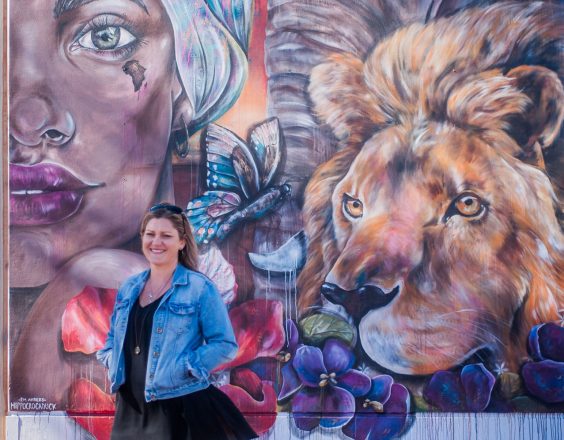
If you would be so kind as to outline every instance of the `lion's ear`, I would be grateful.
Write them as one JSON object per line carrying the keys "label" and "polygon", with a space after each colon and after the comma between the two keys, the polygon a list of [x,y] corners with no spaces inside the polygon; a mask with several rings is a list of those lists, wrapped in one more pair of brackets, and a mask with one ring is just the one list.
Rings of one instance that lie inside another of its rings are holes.
{"label": "lion's ear", "polygon": [[564,116],[564,92],[562,84],[555,72],[541,66],[518,66],[505,74],[499,69],[488,70],[466,78],[464,82],[458,85],[449,92],[446,105],[448,119],[458,124],[481,129],[503,130],[513,139],[519,147],[518,151],[511,150],[511,154],[518,156],[523,161],[543,167],[543,149],[552,145],[558,137]]}
{"label": "lion's ear", "polygon": [[[538,66],[520,66],[509,71],[506,76],[515,80],[513,86],[528,97],[530,101],[521,112],[510,119],[506,130],[517,142],[523,150],[524,158],[533,161],[546,148],[551,146],[556,140],[559,135],[564,117],[564,88],[555,72],[546,68]],[[542,162],[541,158],[537,159]]]}
{"label": "lion's ear", "polygon": [[361,60],[349,54],[338,54],[332,56],[325,62],[312,69],[308,91],[314,106],[314,110],[320,119],[331,127],[336,137],[340,140],[345,140],[350,144],[363,141],[381,126],[385,125],[390,119],[381,109],[366,85],[363,72],[364,64]]}

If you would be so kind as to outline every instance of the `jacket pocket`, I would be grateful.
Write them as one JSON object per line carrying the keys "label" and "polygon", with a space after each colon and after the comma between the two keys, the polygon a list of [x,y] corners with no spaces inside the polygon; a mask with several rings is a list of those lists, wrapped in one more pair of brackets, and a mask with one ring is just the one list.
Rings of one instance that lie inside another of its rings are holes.
{"label": "jacket pocket", "polygon": [[194,328],[197,323],[197,305],[191,304],[169,303],[169,308],[170,312],[169,319],[169,328],[178,334],[185,333]]}

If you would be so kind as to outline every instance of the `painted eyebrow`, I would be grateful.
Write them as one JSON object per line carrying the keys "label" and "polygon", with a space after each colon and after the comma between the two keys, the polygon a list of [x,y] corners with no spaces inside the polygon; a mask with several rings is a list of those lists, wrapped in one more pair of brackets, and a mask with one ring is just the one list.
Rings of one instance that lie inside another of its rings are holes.
{"label": "painted eyebrow", "polygon": [[[67,12],[97,0],[57,0],[54,10],[54,14],[55,18],[59,18],[63,14]],[[148,11],[146,6],[142,0],[129,0],[141,7],[148,15]]]}

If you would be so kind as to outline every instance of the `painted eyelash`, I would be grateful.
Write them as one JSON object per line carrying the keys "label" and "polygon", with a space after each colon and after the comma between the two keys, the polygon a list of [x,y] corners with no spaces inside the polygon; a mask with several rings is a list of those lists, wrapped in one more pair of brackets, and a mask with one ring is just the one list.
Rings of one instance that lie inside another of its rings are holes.
{"label": "painted eyelash", "polygon": [[136,27],[135,23],[126,16],[121,16],[110,14],[103,15],[99,15],[93,18],[86,23],[75,36],[71,45],[71,50],[75,50],[79,48],[78,41],[85,35],[90,32],[107,27],[121,27],[125,29],[135,37],[136,40],[124,46],[114,49],[105,51],[100,50],[94,51],[97,53],[104,56],[114,58],[122,58],[135,51],[140,46],[146,44],[146,40],[139,36],[135,29]]}
{"label": "painted eyelash", "polygon": [[98,28],[102,28],[112,26],[118,26],[123,27],[137,37],[135,29],[136,27],[135,23],[130,19],[126,15],[122,16],[111,14],[102,14],[95,17],[89,20],[77,33],[77,34],[73,40],[77,40],[87,33],[93,30]]}

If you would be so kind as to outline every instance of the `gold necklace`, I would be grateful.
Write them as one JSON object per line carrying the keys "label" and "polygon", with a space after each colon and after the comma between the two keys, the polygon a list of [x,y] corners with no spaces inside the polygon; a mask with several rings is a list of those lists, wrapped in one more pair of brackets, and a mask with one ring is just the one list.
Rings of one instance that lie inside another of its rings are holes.
{"label": "gold necklace", "polygon": [[135,313],[134,322],[134,331],[135,341],[134,354],[138,356],[141,352],[140,343],[141,336],[147,315],[150,313],[144,312],[139,331],[138,333],[137,329],[137,322],[138,320],[137,313],[139,309],[144,309],[150,305],[154,300],[153,298],[158,298],[163,291],[163,290],[171,280],[173,276],[174,271],[157,292],[155,296],[147,290],[145,290],[149,298],[149,303],[142,307],[139,299]]}
{"label": "gold necklace", "polygon": [[155,295],[148,290],[146,288],[145,292],[146,292],[149,299],[149,303],[152,303],[163,291],[163,290],[167,285],[172,278],[173,277],[174,271],[170,276],[160,288]]}
{"label": "gold necklace", "polygon": [[[142,333],[146,318],[149,314],[147,310],[149,306],[141,307],[139,301],[136,306],[137,307],[135,311],[134,322],[133,321],[135,341],[134,354],[138,356],[141,352],[140,344],[141,334]],[[137,329],[138,313],[141,308],[143,315],[141,322],[140,330],[138,333]]]}

